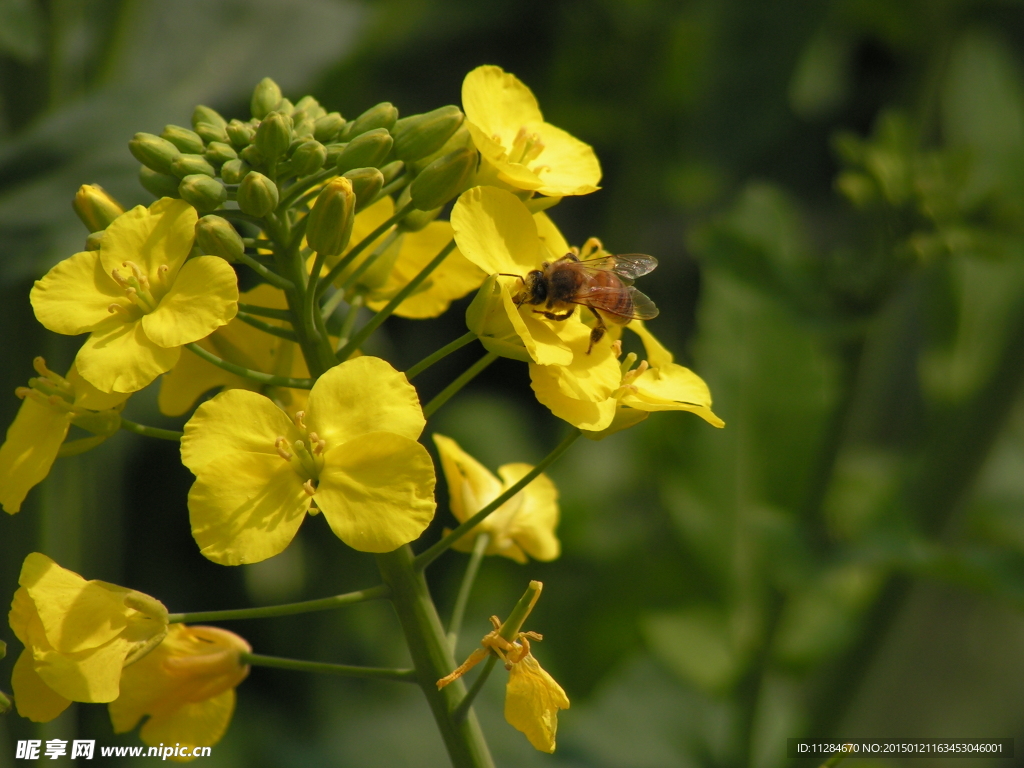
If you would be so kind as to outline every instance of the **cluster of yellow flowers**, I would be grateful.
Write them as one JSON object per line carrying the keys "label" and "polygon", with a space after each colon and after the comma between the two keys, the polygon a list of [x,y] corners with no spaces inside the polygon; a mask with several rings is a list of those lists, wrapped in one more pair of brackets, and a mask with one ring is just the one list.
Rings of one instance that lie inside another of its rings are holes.
{"label": "cluster of yellow flowers", "polygon": [[[431,413],[497,355],[526,362],[537,400],[580,433],[599,439],[662,410],[689,410],[718,427],[707,385],[672,356],[629,311],[601,313],[586,301],[539,300],[529,292],[556,261],[615,263],[597,240],[572,248],[545,212],[564,197],[597,191],[601,169],[592,148],[545,121],[530,89],[496,66],[471,71],[463,83],[462,105],[402,119],[387,102],[348,122],[307,97],[292,105],[268,79],[253,93],[251,121],[225,120],[210,108],[197,107],[192,130],[170,125],[160,137],[137,133],[130,150],[143,164],[140,179],[160,200],[125,211],[97,187],[82,187],[74,206],[91,231],[86,249],[55,265],[31,290],[37,320],[57,334],[89,334],[65,378],[36,361],[38,375],[16,393],[25,400],[0,449],[0,505],[13,515],[58,456],[90,449],[121,429],[180,441],[182,461],[196,477],[187,498],[192,535],[204,556],[224,566],[258,562],[284,551],[306,516],[321,514],[338,539],[362,553],[395,553],[421,536],[434,517],[435,464],[420,438]],[[115,731],[131,730],[143,717],[142,741],[210,746],[223,735],[232,714],[235,687],[259,661],[245,641],[226,630],[186,625],[154,598],[68,572],[40,553],[26,557],[9,619],[24,647],[12,679],[18,712],[35,721],[52,720],[72,702],[108,702]],[[433,434],[457,527],[416,559],[421,568],[447,548],[526,561],[558,558],[558,492],[539,466],[505,464],[496,477],[448,437]],[[498,635],[499,622],[479,653],[503,660],[510,671],[506,716],[539,750],[554,751],[557,710],[569,706],[565,693],[532,657],[527,633]],[[433,318],[476,289],[467,313],[468,334],[405,373],[358,348],[386,317]],[[409,379],[453,350],[478,338],[488,356],[425,407]],[[160,378],[158,408],[169,417],[192,413],[181,434],[137,425],[121,415],[130,396]],[[622,327],[638,335],[647,359],[622,354]],[[240,295],[236,269],[250,270],[263,282]],[[427,640],[428,629],[405,628],[410,647]],[[612,276],[605,282],[626,297],[629,280]],[[362,329],[354,326],[362,307],[377,313]],[[92,436],[66,441],[72,425]],[[422,679],[438,679],[437,669],[415,670]],[[451,200],[450,222],[437,218]]]}

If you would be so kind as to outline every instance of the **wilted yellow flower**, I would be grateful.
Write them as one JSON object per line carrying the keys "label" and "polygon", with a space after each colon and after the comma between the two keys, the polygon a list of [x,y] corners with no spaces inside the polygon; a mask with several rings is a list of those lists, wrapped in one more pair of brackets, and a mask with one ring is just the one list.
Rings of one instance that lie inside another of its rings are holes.
{"label": "wilted yellow flower", "polygon": [[104,394],[80,377],[73,365],[66,379],[49,370],[40,356],[32,364],[40,376],[30,380],[30,387],[17,388],[16,394],[24,399],[0,449],[0,504],[10,515],[18,512],[29,490],[46,477],[61,448],[72,423],[76,423],[100,436],[110,435],[120,427],[117,411],[127,398],[127,394]]}
{"label": "wilted yellow flower", "polygon": [[225,565],[258,562],[279,553],[290,543],[307,512],[322,512],[334,533],[351,547],[366,552],[388,552],[416,538],[427,527],[435,512],[433,464],[425,448],[416,441],[425,424],[417,393],[404,376],[381,359],[366,356],[343,362],[323,374],[310,391],[307,410],[291,419],[265,396],[239,389],[222,392],[198,408],[186,426],[181,446],[182,462],[197,476],[188,496],[192,533],[205,557]]}
{"label": "wilted yellow flower", "polygon": [[[489,515],[469,533],[454,544],[453,548],[465,552],[472,551],[474,541],[479,534],[487,533],[489,540],[485,554],[502,555],[523,564],[527,562],[527,555],[537,560],[548,561],[556,559],[560,553],[560,543],[554,532],[559,520],[558,493],[553,482],[542,473],[516,495]],[[506,464],[498,469],[500,480],[462,449],[450,438],[434,433],[433,438],[438,450],[448,486],[451,511],[458,521],[464,522],[500,495],[533,469],[531,465],[520,463]]]}
{"label": "wilted yellow flower", "polygon": [[[158,404],[161,412],[172,417],[186,413],[201,395],[215,388],[252,390],[265,394],[292,414],[305,408],[308,390],[277,387],[268,387],[227,371],[186,350],[171,371],[161,378]],[[286,377],[309,378],[309,372],[299,345],[293,341],[269,334],[246,323],[236,317],[197,344],[219,357],[249,369]],[[283,291],[267,284],[262,284],[240,296],[241,302],[273,309],[287,309],[287,302]],[[284,322],[266,318],[268,324],[284,327]]]}
{"label": "wilted yellow flower", "polygon": [[39,553],[30,553],[24,561],[9,617],[10,626],[25,647],[14,668],[12,682],[19,714],[34,721],[43,722],[53,719],[72,701],[89,702],[110,702],[118,697],[122,668],[140,658],[157,645],[167,632],[168,614],[162,603],[145,594],[97,580],[88,581]]}
{"label": "wilted yellow flower", "polygon": [[[229,631],[213,627],[173,624],[158,647],[137,662],[125,668],[121,676],[119,697],[108,705],[114,733],[130,732],[144,716],[148,716],[140,731],[141,740],[148,745],[181,745],[179,752],[191,752],[190,748],[214,745],[220,740],[229,725],[235,705],[235,688],[249,674],[249,666],[240,662],[240,655],[252,649],[244,639]],[[172,761],[185,762],[193,758],[170,755]]]}
{"label": "wilted yellow flower", "polygon": [[466,120],[465,124],[485,164],[489,165],[498,180],[516,189],[533,191],[550,196],[579,195],[596,191],[601,177],[600,165],[592,148],[564,131],[546,122],[530,89],[515,77],[495,65],[479,66],[469,73],[463,81],[462,99]]}
{"label": "wilted yellow flower", "polygon": [[230,320],[237,313],[237,281],[232,267],[220,257],[204,256],[189,259],[197,216],[195,210],[184,201],[162,198],[146,209],[140,205],[115,219],[105,231],[99,251],[83,251],[57,264],[33,287],[30,297],[37,318],[46,328],[65,335],[91,333],[75,359],[81,376],[104,392],[135,392],[174,366],[181,354],[181,345],[200,340]]}

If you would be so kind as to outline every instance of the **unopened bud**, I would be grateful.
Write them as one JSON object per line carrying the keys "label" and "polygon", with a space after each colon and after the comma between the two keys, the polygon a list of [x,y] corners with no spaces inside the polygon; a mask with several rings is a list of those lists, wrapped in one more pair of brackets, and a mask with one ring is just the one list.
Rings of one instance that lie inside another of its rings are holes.
{"label": "unopened bud", "polygon": [[183,127],[175,125],[166,125],[162,133],[161,137],[169,141],[177,147],[182,153],[201,154],[204,150],[204,143],[201,137],[193,131]]}
{"label": "unopened bud", "polygon": [[294,112],[294,106],[290,100],[286,98],[282,98],[281,100],[275,108],[275,110],[289,116],[292,116]]}
{"label": "unopened bud", "polygon": [[227,184],[239,184],[245,176],[251,169],[249,165],[242,159],[235,159],[227,161],[222,165],[220,173],[222,180]]}
{"label": "unopened bud", "polygon": [[100,231],[91,233],[86,237],[85,251],[96,251],[100,250],[103,237],[105,233],[105,229]]}
{"label": "unopened bud", "polygon": [[399,160],[396,160],[380,168],[380,170],[383,176],[385,185],[389,184],[397,178],[405,169],[405,163]]}
{"label": "unopened bud", "polygon": [[411,199],[417,209],[426,211],[440,207],[463,191],[471,181],[477,166],[478,156],[475,150],[463,148],[442,157],[430,164],[415,178],[410,186]]}
{"label": "unopened bud", "polygon": [[513,305],[511,296],[499,281],[500,277],[492,274],[484,281],[466,312],[466,323],[469,330],[476,334],[484,347],[489,351],[501,356],[526,362],[533,362],[521,338],[516,331],[509,317],[508,308]]}
{"label": "unopened bud", "polygon": [[292,141],[293,123],[292,118],[278,111],[271,111],[261,122],[257,130],[254,143],[260,153],[271,166],[288,150]]}
{"label": "unopened bud", "polygon": [[250,125],[236,119],[232,119],[225,129],[231,143],[238,151],[250,144],[255,135],[255,129]]}
{"label": "unopened bud", "polygon": [[176,176],[160,173],[145,166],[141,166],[139,174],[139,181],[143,187],[157,198],[168,197],[176,198],[180,197],[178,190],[180,181]]}
{"label": "unopened bud", "polygon": [[423,158],[441,149],[460,127],[464,119],[463,113],[457,106],[449,105],[424,114],[403,118],[397,122],[391,132],[394,137],[394,153],[396,157],[407,162]]}
{"label": "unopened bud", "polygon": [[195,128],[196,133],[206,142],[228,142],[228,137],[224,125],[218,125],[203,122],[196,125]]}
{"label": "unopened bud", "polygon": [[251,100],[251,112],[253,117],[262,120],[268,113],[277,108],[282,98],[280,87],[269,77],[261,80],[254,90]]}
{"label": "unopened bud", "polygon": [[325,115],[326,111],[312,95],[306,95],[299,100],[295,105],[295,117],[298,113],[315,120]]}
{"label": "unopened bud", "polygon": [[312,139],[314,131],[314,123],[313,119],[306,117],[301,117],[296,120],[293,116],[294,124],[293,132],[295,137]]}
{"label": "unopened bud", "polygon": [[343,176],[351,181],[353,191],[356,197],[356,212],[358,213],[374,201],[384,184],[384,178],[382,172],[376,168],[368,167],[355,169],[346,172]]}
{"label": "unopened bud", "polygon": [[345,177],[338,177],[329,182],[320,193],[308,217],[306,232],[306,239],[309,246],[320,253],[330,256],[341,254],[347,245],[352,232],[356,199],[351,180]]}
{"label": "unopened bud", "polygon": [[340,174],[355,168],[368,167],[376,167],[388,156],[394,141],[386,128],[378,128],[362,134],[348,143],[338,156],[336,166]]}
{"label": "unopened bud", "polygon": [[204,123],[216,126],[223,127],[226,125],[225,119],[215,110],[206,106],[200,105],[194,109],[191,120],[194,129],[199,123]]}
{"label": "unopened bud", "polygon": [[201,174],[213,177],[216,173],[214,167],[207,161],[203,155],[193,154],[182,154],[172,163],[171,167],[172,173],[182,179],[186,176],[194,174]]}
{"label": "unopened bud", "polygon": [[451,153],[458,149],[467,148],[473,149],[475,147],[470,134],[464,123],[458,129],[439,150],[415,161],[410,162],[411,169],[416,173],[418,173],[433,162],[441,157]]}
{"label": "unopened bud", "polygon": [[264,157],[255,144],[251,144],[239,151],[239,157],[241,158],[254,167],[264,165],[265,161]]}
{"label": "unopened bud", "polygon": [[104,230],[112,221],[124,212],[123,207],[100,186],[93,184],[87,184],[80,187],[72,202],[73,209],[90,233]]}
{"label": "unopened bud", "polygon": [[311,174],[323,167],[327,156],[326,150],[320,142],[313,140],[308,140],[299,145],[292,154],[290,161],[290,170],[298,176]]}
{"label": "unopened bud", "polygon": [[229,161],[237,158],[237,153],[233,147],[229,144],[220,142],[211,142],[207,148],[204,157],[212,164],[216,167],[218,167]]}
{"label": "unopened bud", "polygon": [[196,224],[195,229],[197,242],[200,248],[205,254],[219,256],[229,262],[237,261],[244,252],[244,245],[241,237],[231,224],[222,217],[212,214],[201,217]]}
{"label": "unopened bud", "polygon": [[[397,228],[403,232],[417,232],[423,229],[430,223],[436,219],[441,212],[443,207],[439,207],[432,210],[424,211],[413,209],[398,222]],[[401,210],[407,206],[411,199],[411,188],[407,186],[402,191],[396,204],[396,209]]]}
{"label": "unopened bud", "polygon": [[389,102],[382,102],[366,111],[354,120],[347,124],[342,135],[343,140],[350,140],[369,131],[380,128],[390,130],[395,124],[398,118],[398,110]]}
{"label": "unopened bud", "polygon": [[327,143],[335,138],[345,125],[345,121],[338,112],[331,112],[315,120],[314,127],[314,138],[322,143]]}
{"label": "unopened bud", "polygon": [[135,134],[134,138],[129,143],[129,148],[132,155],[144,165],[160,173],[172,175],[171,164],[180,156],[181,152],[176,146],[167,140],[152,134],[140,132]]}
{"label": "unopened bud", "polygon": [[276,184],[263,174],[251,170],[242,180],[237,191],[237,200],[239,207],[244,213],[258,217],[263,217],[273,212],[277,207],[279,200],[279,194]]}
{"label": "unopened bud", "polygon": [[227,200],[227,190],[221,181],[204,174],[192,174],[184,177],[178,187],[178,191],[182,199],[191,204],[200,212],[214,210],[222,205]]}

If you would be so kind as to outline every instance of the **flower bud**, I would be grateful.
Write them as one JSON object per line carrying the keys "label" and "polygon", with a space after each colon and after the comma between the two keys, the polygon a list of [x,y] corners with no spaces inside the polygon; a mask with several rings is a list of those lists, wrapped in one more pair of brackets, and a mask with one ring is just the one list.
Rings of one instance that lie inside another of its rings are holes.
{"label": "flower bud", "polygon": [[253,117],[262,120],[268,113],[277,108],[282,98],[282,94],[278,85],[268,77],[260,81],[254,90],[251,100],[251,112]]}
{"label": "flower bud", "polygon": [[355,211],[358,213],[374,201],[384,184],[384,178],[382,172],[375,168],[368,167],[350,170],[342,176],[351,181],[353,191],[356,197],[356,206]]}
{"label": "flower bud", "polygon": [[346,125],[342,136],[343,140],[350,140],[369,131],[380,128],[390,130],[395,124],[398,118],[398,110],[389,102],[382,102],[366,111]]}
{"label": "flower bud", "polygon": [[256,132],[254,143],[260,153],[271,166],[288,150],[292,141],[293,123],[291,117],[276,111],[271,111],[261,122]]}
{"label": "flower bud", "polygon": [[294,111],[294,106],[290,100],[286,98],[282,98],[281,100],[275,108],[275,110],[285,115],[292,116]]}
{"label": "flower bud", "polygon": [[197,242],[200,248],[205,254],[219,256],[229,262],[236,262],[244,252],[244,245],[241,237],[231,224],[222,217],[212,214],[201,217],[196,224],[195,229]]}
{"label": "flower bud", "polygon": [[473,149],[463,148],[442,157],[430,164],[415,178],[410,186],[411,199],[419,210],[430,210],[440,207],[463,191],[471,181],[477,166],[478,158],[477,152]]}
{"label": "flower bud", "polygon": [[223,181],[227,184],[239,184],[245,176],[251,169],[249,165],[242,159],[235,159],[227,161],[222,165],[220,174]]}
{"label": "flower bud", "polygon": [[139,181],[143,187],[157,198],[166,197],[176,198],[180,197],[178,190],[180,181],[176,176],[160,173],[145,166],[141,166],[139,174]]}
{"label": "flower bud", "polygon": [[326,150],[320,142],[313,140],[309,140],[300,144],[292,154],[290,161],[290,170],[298,176],[303,176],[313,173],[322,168],[326,160],[327,154]]}
{"label": "flower bud", "polygon": [[460,127],[464,119],[463,113],[457,106],[449,105],[430,112],[401,119],[395,125],[391,132],[394,137],[394,155],[404,161],[414,161],[427,156],[441,149]]}
{"label": "flower bud", "polygon": [[81,185],[72,202],[73,209],[90,233],[103,230],[116,218],[124,212],[123,207],[100,186],[94,185]]}
{"label": "flower bud", "polygon": [[216,125],[209,123],[198,123],[195,127],[196,132],[204,141],[209,142],[215,141],[224,143],[228,142],[228,137],[224,126]]}
{"label": "flower bud", "polygon": [[212,177],[216,174],[214,167],[207,161],[203,155],[193,154],[182,154],[172,163],[171,167],[172,173],[182,179],[186,176],[194,174],[203,174]]}
{"label": "flower bud", "polygon": [[393,144],[393,140],[389,132],[384,128],[378,128],[362,134],[348,143],[338,155],[336,167],[341,174],[355,168],[368,167],[375,167],[380,164],[389,153]]}
{"label": "flower bud", "polygon": [[383,176],[385,185],[389,184],[397,178],[405,169],[405,163],[399,160],[396,160],[382,167],[380,170]]}
{"label": "flower bud", "polygon": [[295,137],[312,139],[315,125],[313,119],[306,117],[300,117],[300,119],[294,120],[294,126],[293,133]]}
{"label": "flower bud", "polygon": [[264,157],[255,144],[251,144],[239,151],[239,157],[252,166],[261,166],[265,164],[265,159]]}
{"label": "flower bud", "polygon": [[323,143],[327,143],[335,138],[345,125],[345,121],[338,112],[331,112],[317,119],[314,124],[314,138]]}
{"label": "flower bud", "polygon": [[204,157],[212,164],[216,167],[218,167],[229,161],[237,158],[237,153],[233,147],[229,144],[218,142],[211,142],[207,148]]}
{"label": "flower bud", "polygon": [[437,159],[458,149],[467,148],[475,148],[472,138],[464,123],[440,149],[433,153],[410,163],[411,169],[416,173],[418,173]]}
{"label": "flower bud", "polygon": [[[403,232],[416,232],[420,231],[437,218],[443,207],[439,207],[428,211],[412,210],[403,217],[397,224],[398,229]],[[399,197],[396,206],[396,210],[402,210],[407,206],[411,198],[410,187],[406,186]]]}
{"label": "flower bud", "polygon": [[356,199],[351,180],[345,177],[338,177],[329,182],[320,193],[308,217],[306,232],[307,244],[317,252],[330,256],[341,254],[348,243],[352,231]]}
{"label": "flower bud", "polygon": [[299,113],[315,121],[317,119],[325,115],[326,111],[312,95],[306,95],[299,100],[295,105],[296,114],[292,115],[298,119]]}
{"label": "flower bud", "polygon": [[220,127],[227,125],[225,120],[217,111],[203,105],[199,105],[194,109],[191,120],[194,129],[199,130],[195,127],[200,123],[204,123]]}
{"label": "flower bud", "polygon": [[213,210],[221,206],[227,200],[227,190],[221,181],[204,174],[192,174],[184,177],[179,184],[178,191],[182,199],[191,204],[200,212]]}
{"label": "flower bud", "polygon": [[99,230],[101,231],[91,233],[86,237],[85,251],[95,251],[100,250],[103,236],[105,234],[105,230]]}
{"label": "flower bud", "polygon": [[250,125],[234,118],[226,127],[226,132],[232,145],[239,151],[250,144],[255,135],[255,129]]}
{"label": "flower bud", "polygon": [[172,175],[171,163],[182,154],[179,149],[166,139],[147,133],[140,132],[135,134],[134,138],[129,143],[129,149],[132,155],[144,165],[157,172]]}
{"label": "flower bud", "polygon": [[507,291],[503,291],[498,275],[491,275],[483,283],[467,310],[466,315],[467,328],[477,335],[483,346],[489,351],[501,356],[526,362],[533,362],[510,319],[505,304],[506,298],[511,301]]}
{"label": "flower bud", "polygon": [[275,210],[279,201],[279,194],[276,184],[263,174],[251,170],[242,180],[237,191],[237,200],[239,207],[244,213],[258,217],[266,216]]}
{"label": "flower bud", "polygon": [[174,125],[166,125],[162,133],[161,137],[169,141],[177,147],[182,153],[201,154],[204,150],[204,144],[202,138],[195,132],[183,127]]}

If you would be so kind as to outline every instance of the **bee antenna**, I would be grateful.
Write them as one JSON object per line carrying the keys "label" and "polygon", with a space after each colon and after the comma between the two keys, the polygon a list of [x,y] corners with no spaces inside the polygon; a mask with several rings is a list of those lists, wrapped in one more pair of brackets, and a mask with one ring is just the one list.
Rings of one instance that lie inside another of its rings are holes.
{"label": "bee antenna", "polygon": [[525,284],[525,279],[520,275],[508,273],[498,273],[499,276],[508,276],[515,277]]}

